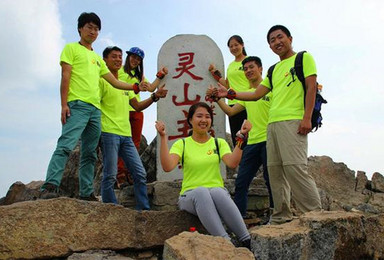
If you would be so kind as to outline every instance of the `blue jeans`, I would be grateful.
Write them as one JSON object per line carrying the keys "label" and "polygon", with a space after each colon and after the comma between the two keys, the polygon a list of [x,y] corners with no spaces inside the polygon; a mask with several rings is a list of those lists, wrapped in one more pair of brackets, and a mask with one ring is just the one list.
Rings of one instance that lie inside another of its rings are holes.
{"label": "blue jeans", "polygon": [[103,154],[103,176],[101,186],[102,201],[106,203],[112,203],[117,204],[117,200],[114,191],[114,185],[116,181],[118,156],[122,158],[127,168],[132,175],[134,182],[134,192],[136,203],[136,210],[146,210],[150,209],[147,193],[146,180],[146,172],[136,148],[133,143],[132,138],[104,132],[101,133],[101,143]]}
{"label": "blue jeans", "polygon": [[262,142],[260,143],[248,145],[244,148],[242,157],[239,168],[238,175],[235,182],[235,190],[234,201],[243,217],[246,216],[247,203],[248,199],[248,190],[251,183],[261,165],[263,165],[263,175],[269,194],[270,208],[273,208],[273,202],[268,173],[267,164],[266,146],[266,142]]}
{"label": "blue jeans", "polygon": [[47,183],[55,184],[58,188],[60,185],[64,170],[69,154],[75,147],[80,137],[81,139],[80,163],[79,170],[79,195],[83,197],[88,197],[94,190],[93,186],[94,172],[94,168],[97,157],[96,151],[101,131],[101,113],[99,109],[92,105],[79,100],[75,100],[68,103],[70,109],[71,115],[62,127],[62,134],[58,140],[56,149],[53,154],[48,167],[47,172],[46,180],[41,189],[44,190]]}

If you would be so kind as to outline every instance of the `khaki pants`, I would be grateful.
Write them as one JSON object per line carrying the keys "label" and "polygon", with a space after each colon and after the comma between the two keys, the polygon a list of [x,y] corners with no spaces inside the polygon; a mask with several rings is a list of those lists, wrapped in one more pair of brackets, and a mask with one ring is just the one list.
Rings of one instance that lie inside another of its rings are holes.
{"label": "khaki pants", "polygon": [[280,224],[292,220],[292,214],[290,207],[291,194],[294,201],[298,209],[304,213],[309,211],[321,209],[321,203],[316,184],[312,176],[308,174],[307,157],[307,136],[296,134],[301,120],[291,120],[272,123],[268,125],[267,152],[268,168],[273,199],[274,199],[274,211],[271,220],[271,224]]}

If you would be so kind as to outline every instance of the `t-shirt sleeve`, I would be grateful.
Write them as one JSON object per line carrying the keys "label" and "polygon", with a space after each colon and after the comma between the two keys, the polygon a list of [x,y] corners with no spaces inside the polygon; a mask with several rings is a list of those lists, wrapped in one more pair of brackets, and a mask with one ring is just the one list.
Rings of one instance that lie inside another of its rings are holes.
{"label": "t-shirt sleeve", "polygon": [[304,76],[305,78],[312,75],[316,75],[317,73],[316,65],[313,57],[311,54],[306,52],[303,56],[303,70]]}
{"label": "t-shirt sleeve", "polygon": [[220,154],[221,159],[225,154],[227,154],[231,153],[231,151],[229,145],[224,139],[220,138],[218,138],[218,143]]}
{"label": "t-shirt sleeve", "polygon": [[66,44],[61,54],[60,59],[60,66],[62,62],[66,63],[72,66],[73,65],[74,57],[74,48],[70,47],[72,46],[68,44]]}
{"label": "t-shirt sleeve", "polygon": [[136,93],[135,95],[133,91],[126,91],[128,92],[129,100],[134,99],[132,98],[136,98]]}
{"label": "t-shirt sleeve", "polygon": [[106,90],[105,87],[105,80],[102,78],[100,78],[99,81],[99,89],[100,99],[102,100]]}
{"label": "t-shirt sleeve", "polygon": [[110,72],[107,66],[106,65],[105,61],[100,57],[99,59],[100,65],[100,76],[102,76],[109,73]]}
{"label": "t-shirt sleeve", "polygon": [[265,77],[260,84],[261,85],[262,85],[267,88],[270,89],[271,89],[269,77],[268,79],[268,76],[265,76]]}
{"label": "t-shirt sleeve", "polygon": [[170,150],[170,154],[175,154],[179,156],[181,161],[184,146],[183,148],[183,143],[182,139],[180,139],[176,141],[172,146]]}

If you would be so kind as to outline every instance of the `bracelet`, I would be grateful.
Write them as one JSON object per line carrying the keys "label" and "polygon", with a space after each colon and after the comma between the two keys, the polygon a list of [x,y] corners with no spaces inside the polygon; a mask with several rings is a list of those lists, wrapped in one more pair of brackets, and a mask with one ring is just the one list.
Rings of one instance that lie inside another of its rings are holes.
{"label": "bracelet", "polygon": [[236,93],[233,89],[229,88],[231,89],[228,89],[227,95],[227,99],[228,99],[232,100],[236,98]]}
{"label": "bracelet", "polygon": [[156,77],[161,80],[162,79],[165,77],[165,74],[160,71],[158,73],[157,71]]}
{"label": "bracelet", "polygon": [[236,142],[236,146],[240,148],[239,149],[243,150],[247,143],[248,135],[248,133],[244,134],[240,133],[240,130],[239,130],[236,135],[236,139],[235,137]]}
{"label": "bracelet", "polygon": [[217,70],[213,71],[211,71],[211,73],[215,80],[219,82],[222,77],[221,73]]}
{"label": "bracelet", "polygon": [[153,102],[156,102],[161,98],[157,97],[156,97],[155,93],[152,93],[151,96],[151,98]]}
{"label": "bracelet", "polygon": [[138,94],[140,92],[139,85],[137,82],[133,84],[133,89],[135,94]]}

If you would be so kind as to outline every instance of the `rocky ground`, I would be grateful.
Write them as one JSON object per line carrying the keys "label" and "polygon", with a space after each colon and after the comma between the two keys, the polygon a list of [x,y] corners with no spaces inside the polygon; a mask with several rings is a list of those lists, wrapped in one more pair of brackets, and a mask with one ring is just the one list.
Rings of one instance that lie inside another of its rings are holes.
{"label": "rocky ground", "polygon": [[[6,196],[0,200],[0,259],[141,259],[145,260],[166,259],[174,260],[189,259],[362,259],[384,259],[384,177],[379,173],[373,173],[372,180],[368,180],[365,173],[351,171],[344,163],[336,163],[326,156],[309,157],[309,171],[315,179],[322,199],[323,212],[311,212],[303,215],[293,209],[297,217],[292,222],[277,226],[261,225],[266,223],[269,215],[268,204],[268,194],[260,174],[253,182],[250,190],[248,207],[250,218],[247,222],[252,236],[252,252],[244,248],[236,248],[229,242],[222,239],[206,235],[198,219],[190,214],[177,210],[177,199],[181,181],[167,182],[156,182],[156,143],[152,142],[149,146],[142,146],[141,155],[148,173],[148,190],[153,211],[138,212],[131,209],[135,204],[131,185],[116,191],[121,206],[77,200],[78,186],[77,174],[78,162],[78,149],[73,152],[67,165],[60,190],[63,197],[49,200],[39,200],[41,180],[25,184],[16,181],[10,188]],[[232,176],[237,172],[229,172],[225,185],[232,194],[234,190],[234,180]],[[99,159],[95,174],[95,187],[98,192],[102,167]],[[187,232],[194,226],[198,232]]]}

